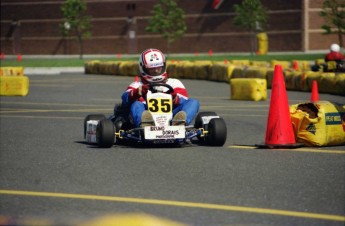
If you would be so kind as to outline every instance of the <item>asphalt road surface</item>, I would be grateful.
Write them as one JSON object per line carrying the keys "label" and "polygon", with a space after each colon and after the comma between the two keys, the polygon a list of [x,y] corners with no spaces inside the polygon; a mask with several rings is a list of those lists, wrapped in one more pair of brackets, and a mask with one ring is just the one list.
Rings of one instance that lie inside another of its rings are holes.
{"label": "asphalt road surface", "polygon": [[[51,225],[74,225],[104,216],[131,213],[141,213],[191,226],[265,225],[345,225],[345,146],[314,148],[284,149],[256,149],[253,145],[264,142],[270,100],[270,90],[268,100],[259,102],[230,100],[230,84],[216,82],[192,80],[182,80],[189,91],[190,96],[199,99],[201,104],[201,111],[215,111],[226,120],[228,132],[226,144],[222,147],[205,147],[195,143],[180,147],[168,147],[146,148],[116,145],[109,149],[99,149],[85,143],[83,139],[83,119],[87,114],[96,113],[112,114],[114,104],[120,102],[120,95],[134,78],[115,76],[89,75],[74,73],[57,75],[30,75],[30,91],[27,97],[9,97],[1,96],[0,181],[0,221],[21,224],[34,220]],[[301,103],[310,100],[310,92],[288,91],[289,104]],[[320,93],[320,99],[345,104],[345,97]]]}

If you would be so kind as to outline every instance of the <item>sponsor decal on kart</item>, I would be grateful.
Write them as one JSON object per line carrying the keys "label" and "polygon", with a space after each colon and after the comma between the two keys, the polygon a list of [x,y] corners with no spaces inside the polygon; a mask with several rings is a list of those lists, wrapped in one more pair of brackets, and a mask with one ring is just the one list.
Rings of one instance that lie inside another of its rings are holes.
{"label": "sponsor decal on kart", "polygon": [[156,125],[158,126],[162,126],[169,125],[169,123],[171,119],[172,118],[167,115],[154,115],[153,113],[153,117]]}
{"label": "sponsor decal on kart", "polygon": [[184,139],[185,137],[185,128],[182,124],[182,126],[149,126],[145,127],[144,131],[145,133],[145,139],[149,140],[162,139]]}

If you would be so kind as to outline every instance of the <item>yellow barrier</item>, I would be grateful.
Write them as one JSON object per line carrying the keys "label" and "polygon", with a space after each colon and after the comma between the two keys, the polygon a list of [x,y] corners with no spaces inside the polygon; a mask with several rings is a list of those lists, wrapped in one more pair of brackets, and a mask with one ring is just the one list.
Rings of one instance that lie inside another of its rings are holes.
{"label": "yellow barrier", "polygon": [[252,66],[259,67],[269,67],[270,65],[270,63],[266,61],[250,61],[250,65]]}
{"label": "yellow barrier", "polygon": [[338,94],[345,95],[345,73],[321,73],[320,77],[319,87],[319,92],[325,92],[334,94]]}
{"label": "yellow barrier", "polygon": [[99,73],[102,74],[111,75],[115,75],[119,74],[119,65],[120,63],[116,61],[108,61],[104,62],[103,61],[100,65],[99,63]]}
{"label": "yellow barrier", "polygon": [[167,61],[167,72],[169,76],[169,77],[174,78],[184,78],[185,76],[183,75],[184,71],[183,61],[178,61],[171,60]]}
{"label": "yellow barrier", "polygon": [[232,79],[230,80],[231,86],[231,99],[236,100],[250,100],[257,101],[266,100],[267,98],[267,86],[266,79],[260,79],[240,78],[235,78],[237,79]]}
{"label": "yellow barrier", "polygon": [[301,78],[299,82],[299,87],[298,85],[297,90],[307,91],[311,91],[313,81],[315,80],[319,82],[320,74],[319,72],[307,71],[306,72],[302,72],[300,78]]}
{"label": "yellow barrier", "polygon": [[189,61],[183,61],[182,63],[182,67],[183,71],[181,75],[180,74],[180,78],[193,79],[197,78],[196,77],[195,71],[194,68],[194,63]]}
{"label": "yellow barrier", "polygon": [[87,74],[99,74],[99,65],[102,63],[98,60],[92,60],[94,61],[89,61],[84,64],[85,72]]}
{"label": "yellow barrier", "polygon": [[175,61],[167,61],[167,72],[169,76],[169,77],[174,78],[178,78],[177,68],[177,64],[179,64]]}
{"label": "yellow barrier", "polygon": [[124,61],[119,64],[119,75],[126,76],[135,76],[140,74],[138,64],[136,61]]}
{"label": "yellow barrier", "polygon": [[271,63],[271,67],[274,68],[276,64],[277,65],[281,65],[282,67],[282,69],[286,69],[290,68],[291,63],[288,61],[282,61],[276,60],[272,60]]}
{"label": "yellow barrier", "polygon": [[295,79],[294,81],[295,76],[297,76],[299,75],[295,73],[290,71],[284,71],[286,72],[282,72],[284,73],[284,77],[286,89],[291,90],[292,90],[296,89],[295,84]]}
{"label": "yellow barrier", "polygon": [[307,83],[307,81],[308,73],[306,72],[297,71],[285,70],[284,73],[285,79],[286,89],[291,90],[297,90],[310,91],[311,89],[311,84]]}
{"label": "yellow barrier", "polygon": [[222,62],[214,62],[212,66],[210,75],[208,76],[208,80],[215,81],[229,82],[229,78],[230,80],[232,77],[233,71],[235,67],[234,65],[230,64],[225,64]]}
{"label": "yellow barrier", "polygon": [[245,78],[244,71],[247,70],[248,66],[235,66],[233,70],[231,78],[235,79],[236,78]]}
{"label": "yellow barrier", "polygon": [[345,144],[345,108],[339,105],[326,101],[320,101],[315,103],[306,103],[294,105],[290,106],[290,113],[292,124],[294,129],[295,135],[297,142],[303,143],[309,146],[326,146],[341,145]]}
{"label": "yellow barrier", "polygon": [[246,66],[242,67],[236,66],[238,67],[235,67],[232,74],[232,78],[252,78],[267,79],[267,72],[269,68],[265,67]]}
{"label": "yellow barrier", "polygon": [[244,74],[246,78],[255,78],[266,79],[267,77],[267,72],[268,68],[266,67],[248,67],[247,70],[244,71]]}
{"label": "yellow barrier", "polygon": [[22,67],[0,67],[0,76],[24,76],[24,68]]}
{"label": "yellow barrier", "polygon": [[0,79],[0,87],[1,87],[0,91],[0,95],[7,96],[25,96],[28,94],[29,90],[29,78],[26,76],[15,77],[11,76],[1,76]]}
{"label": "yellow barrier", "polygon": [[212,67],[212,62],[210,61],[196,61],[194,64],[195,78],[198,79],[203,80],[207,80],[209,76],[211,67]]}
{"label": "yellow barrier", "polygon": [[311,65],[309,61],[303,61],[297,60],[293,60],[292,63],[292,65],[296,65],[298,71],[310,71],[311,69]]}
{"label": "yellow barrier", "polygon": [[[274,69],[269,66],[263,66],[269,63],[266,61],[258,62],[246,60],[234,60],[229,63],[229,61],[181,61],[167,60],[167,72],[170,78],[191,79],[203,79],[207,80],[225,82],[230,83],[229,79],[238,78],[258,78],[267,80],[267,88],[271,88],[272,78],[273,80]],[[287,90],[293,90],[310,91],[312,86],[312,81],[315,80],[318,82],[320,92],[335,94],[345,95],[345,73],[325,73],[321,71],[314,72],[307,70],[310,62],[304,61],[292,61],[293,63],[286,61],[282,61],[272,60],[271,65],[281,64],[284,69],[284,73],[286,86]],[[85,74],[105,74],[129,76],[139,75],[138,62],[134,61],[111,61],[101,62],[97,60],[85,63]],[[298,63],[298,70],[291,68],[291,64]],[[255,65],[262,65],[260,66],[253,66]]]}
{"label": "yellow barrier", "polygon": [[268,38],[267,33],[263,32],[261,32],[256,35],[257,36],[258,44],[258,49],[257,53],[261,55],[267,54],[268,48]]}
{"label": "yellow barrier", "polygon": [[[334,94],[339,94],[345,96],[345,73],[341,73],[336,76],[336,81],[335,85],[332,89],[331,93]],[[328,90],[327,91],[328,93]]]}
{"label": "yellow barrier", "polygon": [[250,65],[250,61],[248,60],[231,60],[231,63],[237,66],[249,66]]}
{"label": "yellow barrier", "polygon": [[325,63],[325,60],[323,59],[316,59],[315,62],[316,65],[321,65]]}

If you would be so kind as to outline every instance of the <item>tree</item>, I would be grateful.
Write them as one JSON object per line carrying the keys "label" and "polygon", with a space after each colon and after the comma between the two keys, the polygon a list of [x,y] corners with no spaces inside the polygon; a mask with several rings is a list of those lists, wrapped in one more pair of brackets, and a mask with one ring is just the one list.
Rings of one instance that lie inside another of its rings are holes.
{"label": "tree", "polygon": [[64,18],[64,22],[60,26],[62,30],[63,37],[72,36],[76,36],[79,46],[80,59],[82,59],[84,50],[83,47],[83,39],[91,36],[90,28],[91,30],[91,17],[86,15],[86,10],[87,8],[85,2],[82,0],[66,0],[64,4],[60,7]]}
{"label": "tree", "polygon": [[345,1],[343,0],[326,0],[323,2],[322,11],[320,12],[320,16],[324,18],[326,23],[320,27],[325,30],[325,34],[337,34],[339,43],[340,46],[344,47],[344,40],[343,38],[345,34]]}
{"label": "tree", "polygon": [[145,28],[147,32],[157,33],[161,34],[162,37],[167,40],[167,52],[170,53],[170,46],[175,40],[184,35],[187,29],[184,18],[184,11],[180,8],[178,8],[177,3],[173,0],[159,0],[159,3],[155,4],[151,12],[153,15],[149,21],[149,25]]}
{"label": "tree", "polygon": [[235,3],[234,8],[236,15],[233,21],[234,25],[242,28],[249,31],[251,34],[251,53],[253,54],[255,50],[255,43],[256,33],[265,29],[267,25],[268,16],[267,14],[267,10],[262,4],[259,0],[243,0],[241,4],[236,4]]}

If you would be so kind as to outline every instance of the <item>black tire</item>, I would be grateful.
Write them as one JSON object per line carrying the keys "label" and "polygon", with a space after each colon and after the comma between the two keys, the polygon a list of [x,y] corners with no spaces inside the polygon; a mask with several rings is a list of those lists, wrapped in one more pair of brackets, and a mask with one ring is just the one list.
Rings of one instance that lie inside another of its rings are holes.
{"label": "black tire", "polygon": [[95,120],[99,121],[105,119],[106,119],[105,115],[101,114],[90,114],[92,115],[87,115],[84,120],[84,140],[86,137],[86,131],[87,121],[91,120]]}
{"label": "black tire", "polygon": [[[208,125],[204,126],[203,127],[202,118],[202,117],[209,116],[216,116],[218,115],[214,112],[199,112],[195,119],[194,128],[200,129],[198,128],[204,128],[206,130],[208,129],[207,126]],[[197,136],[197,138],[201,141],[205,141],[205,137],[203,137]]]}
{"label": "black tire", "polygon": [[226,140],[227,136],[227,130],[225,121],[221,118],[213,118],[215,119],[211,119],[208,126],[208,132],[206,137],[206,141],[208,145],[213,146],[223,146]]}
{"label": "black tire", "polygon": [[104,119],[102,120],[101,120],[97,126],[96,133],[96,138],[98,146],[102,148],[108,148],[112,147],[115,141],[115,130],[113,122],[110,120]]}

